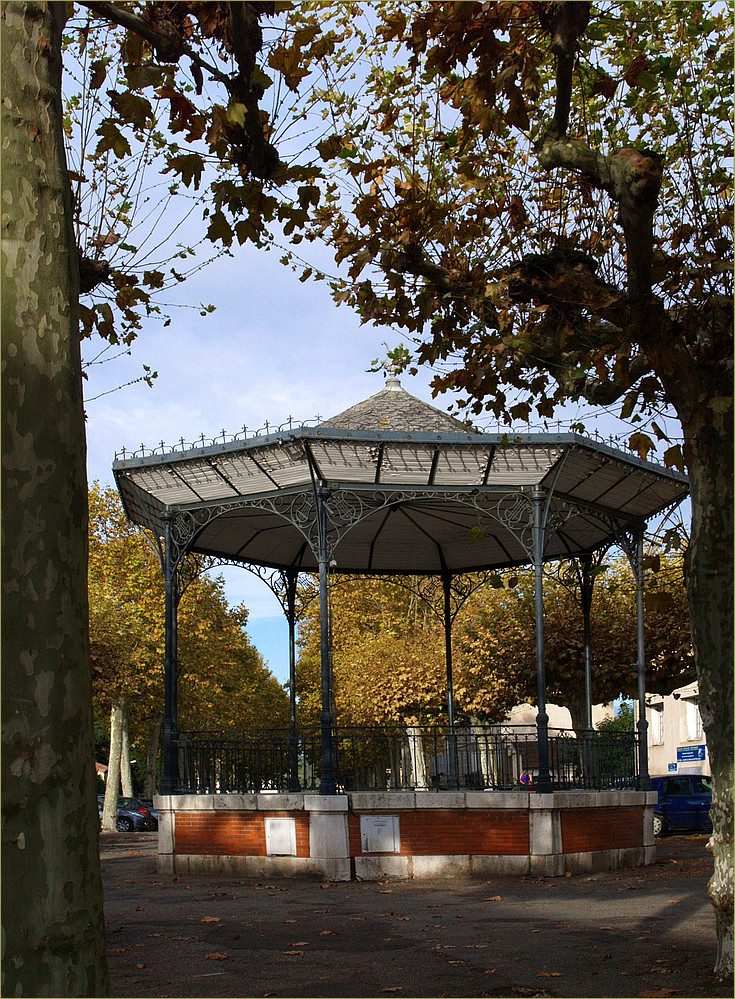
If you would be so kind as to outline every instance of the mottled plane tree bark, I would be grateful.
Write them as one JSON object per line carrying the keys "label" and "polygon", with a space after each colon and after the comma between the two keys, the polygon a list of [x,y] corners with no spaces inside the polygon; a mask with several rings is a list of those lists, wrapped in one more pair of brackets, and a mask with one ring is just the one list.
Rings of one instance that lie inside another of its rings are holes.
{"label": "mottled plane tree bark", "polygon": [[2,8],[2,425],[3,556],[2,839],[3,994],[10,996],[105,996],[108,988],[100,873],[87,623],[87,492],[78,317],[78,268],[71,219],[71,191],[63,152],[60,89],[62,36],[66,4],[3,3]]}

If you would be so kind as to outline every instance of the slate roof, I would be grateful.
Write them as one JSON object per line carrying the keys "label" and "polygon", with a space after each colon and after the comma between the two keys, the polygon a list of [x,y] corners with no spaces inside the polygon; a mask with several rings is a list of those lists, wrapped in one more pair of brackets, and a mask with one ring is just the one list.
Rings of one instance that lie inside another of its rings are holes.
{"label": "slate roof", "polygon": [[396,377],[390,377],[383,390],[320,424],[320,428],[363,431],[393,431],[415,433],[461,433],[476,432],[473,428],[406,392]]}

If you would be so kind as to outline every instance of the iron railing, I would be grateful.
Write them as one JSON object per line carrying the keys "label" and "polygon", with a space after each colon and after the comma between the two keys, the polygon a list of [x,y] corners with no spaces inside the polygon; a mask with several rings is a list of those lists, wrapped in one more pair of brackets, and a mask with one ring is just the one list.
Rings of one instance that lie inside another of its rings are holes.
{"label": "iron railing", "polygon": [[[338,791],[438,790],[533,790],[538,771],[538,742],[535,726],[492,726],[445,727],[437,726],[396,726],[335,728],[333,736]],[[177,764],[177,789],[179,793],[243,793],[301,791],[318,791],[321,777],[321,729],[308,727],[293,734],[288,729],[232,732],[191,732],[174,739],[174,753]],[[636,788],[638,778],[638,740],[635,732],[609,733],[590,730],[577,734],[569,730],[549,729],[549,767],[553,789],[614,789]]]}

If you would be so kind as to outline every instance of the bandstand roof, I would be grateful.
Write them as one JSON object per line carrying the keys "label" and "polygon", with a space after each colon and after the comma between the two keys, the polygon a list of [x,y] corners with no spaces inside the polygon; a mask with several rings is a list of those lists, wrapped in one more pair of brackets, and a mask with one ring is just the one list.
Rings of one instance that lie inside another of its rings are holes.
{"label": "bandstand roof", "polygon": [[175,515],[186,549],[237,562],[304,571],[316,571],[316,489],[325,500],[330,551],[338,572],[361,574],[454,574],[528,563],[530,531],[528,495],[539,486],[551,496],[544,558],[560,558],[591,552],[611,542],[619,529],[645,521],[682,500],[689,491],[686,476],[579,434],[491,434],[479,432],[406,392],[396,378],[390,378],[381,392],[319,425],[260,432],[255,436],[116,459],[113,470],[127,514],[135,522],[162,535],[165,516]]}

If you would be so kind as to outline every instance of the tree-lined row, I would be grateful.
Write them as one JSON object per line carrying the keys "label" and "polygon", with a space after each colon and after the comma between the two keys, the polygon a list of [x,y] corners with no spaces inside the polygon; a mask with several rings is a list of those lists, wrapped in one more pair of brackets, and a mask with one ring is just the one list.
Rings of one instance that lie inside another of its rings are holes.
{"label": "tree-lined row", "polygon": [[[439,612],[409,589],[410,581],[356,577],[343,580],[335,576],[330,593],[333,651],[333,685],[337,719],[340,725],[421,724],[447,722],[447,684],[444,623]],[[470,595],[454,621],[452,667],[455,717],[476,723],[502,721],[514,705],[537,700],[537,684],[533,574],[525,569],[508,578],[506,587],[484,586]],[[594,583],[592,611],[592,702],[609,703],[621,695],[637,698],[635,587],[626,561],[613,558]],[[666,694],[695,677],[680,555],[658,556],[658,573],[649,573],[645,597],[645,635],[648,691]],[[573,587],[551,572],[544,584],[544,623],[547,700],[569,709],[575,729],[585,727],[585,663],[582,613]],[[305,605],[301,627],[297,682],[302,723],[317,723],[321,704],[319,610],[313,601]]]}

